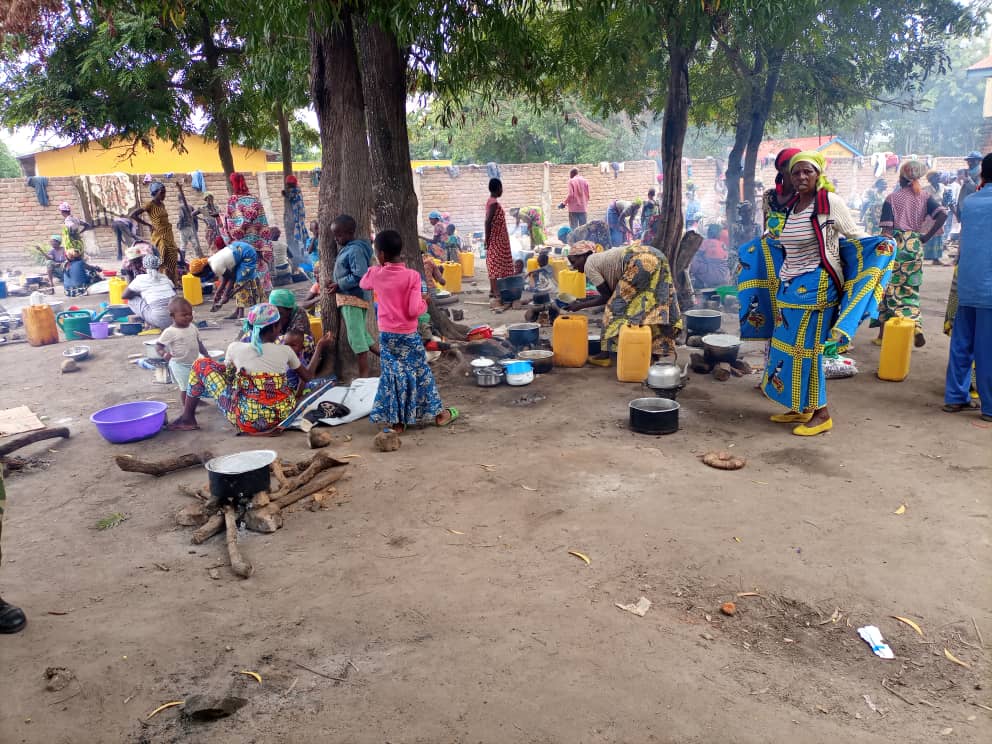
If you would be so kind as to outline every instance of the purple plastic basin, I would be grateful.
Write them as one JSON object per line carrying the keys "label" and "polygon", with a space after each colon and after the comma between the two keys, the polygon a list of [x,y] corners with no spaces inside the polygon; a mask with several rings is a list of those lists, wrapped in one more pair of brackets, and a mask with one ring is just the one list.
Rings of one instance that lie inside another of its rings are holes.
{"label": "purple plastic basin", "polygon": [[165,425],[167,405],[163,402],[151,401],[138,401],[117,405],[103,409],[91,415],[90,419],[96,426],[98,431],[109,443],[124,443],[142,440],[156,435]]}

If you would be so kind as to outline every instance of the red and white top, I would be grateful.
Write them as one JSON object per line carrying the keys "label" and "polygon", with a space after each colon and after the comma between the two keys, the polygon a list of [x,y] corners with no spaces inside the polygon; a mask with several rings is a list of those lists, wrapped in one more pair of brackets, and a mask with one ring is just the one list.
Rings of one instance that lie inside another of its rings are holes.
{"label": "red and white top", "polygon": [[815,229],[812,223],[813,202],[807,208],[799,212],[789,213],[779,239],[785,251],[785,258],[780,273],[780,279],[785,280],[793,279],[816,269],[820,266],[821,257]]}

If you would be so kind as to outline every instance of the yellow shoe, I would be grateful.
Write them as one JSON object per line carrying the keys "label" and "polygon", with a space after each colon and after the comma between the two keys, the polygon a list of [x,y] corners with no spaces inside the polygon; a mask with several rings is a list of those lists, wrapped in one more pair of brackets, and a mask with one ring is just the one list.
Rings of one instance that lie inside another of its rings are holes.
{"label": "yellow shoe", "polygon": [[770,420],[776,423],[807,423],[812,417],[813,413],[799,413],[789,412],[791,413],[771,415]]}
{"label": "yellow shoe", "polygon": [[793,434],[799,436],[814,436],[831,430],[833,425],[832,422],[832,417],[820,424],[812,427],[801,424],[793,429]]}
{"label": "yellow shoe", "polygon": [[587,362],[588,364],[604,368],[612,366],[612,360],[609,358],[604,358],[588,357]]}
{"label": "yellow shoe", "polygon": [[881,346],[882,344],[882,339],[877,337],[873,339],[872,338],[872,343],[877,346]]}

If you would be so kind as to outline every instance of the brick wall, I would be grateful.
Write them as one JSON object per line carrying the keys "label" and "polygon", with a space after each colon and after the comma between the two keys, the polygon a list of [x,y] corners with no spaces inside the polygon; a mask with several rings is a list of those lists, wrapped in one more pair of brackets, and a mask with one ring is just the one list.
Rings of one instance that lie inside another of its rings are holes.
{"label": "brick wall", "polygon": [[[25,178],[0,180],[0,269],[29,267],[33,263],[25,251],[36,243],[46,248],[51,234],[62,232],[62,219],[57,207],[63,201],[68,201],[73,208],[73,215],[84,216],[81,197],[72,177],[51,177],[48,184],[49,206],[44,208],[38,203],[34,189],[26,187]],[[270,224],[282,227],[283,201],[280,192],[284,181],[281,173],[245,174],[250,192],[262,199]],[[116,261],[116,241],[112,228],[100,225],[86,237],[88,250],[96,249],[96,263],[114,268]],[[304,172],[297,174],[309,219],[317,217],[317,188],[311,185],[311,173]],[[228,197],[227,180],[223,173],[204,174],[207,190],[213,193],[222,213]],[[153,177],[167,184],[165,206],[173,216],[173,223],[178,217],[178,203],[174,180],[153,173]],[[192,206],[202,206],[203,200],[199,193],[186,186],[186,195]],[[143,199],[148,191],[142,185]]]}
{"label": "brick wall", "polygon": [[[31,266],[24,249],[35,244],[46,245],[50,234],[62,231],[58,203],[68,200],[75,214],[83,214],[80,197],[73,178],[61,177],[49,179],[49,207],[38,205],[34,190],[27,187],[23,178],[0,180],[0,269]],[[423,234],[431,234],[426,214],[435,209],[449,214],[463,236],[483,229],[489,177],[484,166],[459,166],[456,175],[445,168],[433,167],[418,169],[413,176],[419,202],[419,220]],[[566,194],[570,165],[540,164],[509,164],[500,166],[505,191],[502,201],[506,208],[539,205],[545,210],[549,238],[553,239],[558,225],[567,224],[567,212],[556,208]],[[656,182],[657,169],[654,160],[625,162],[622,174],[602,173],[597,164],[576,165],[590,184],[589,219],[603,219],[609,202],[613,199],[643,197]],[[718,167],[725,168],[725,162],[709,158],[683,161],[683,179],[694,183],[707,221],[723,220],[723,205],[715,187]],[[845,199],[861,196],[875,181],[869,162],[856,159],[835,159],[828,162],[828,173]],[[282,173],[245,174],[250,192],[262,199],[270,224],[283,227]],[[110,227],[98,227],[91,238],[108,268],[115,263],[116,242]],[[312,185],[310,172],[297,173],[309,220],[316,218],[318,189]],[[227,199],[227,182],[223,173],[205,174],[206,188],[215,194],[222,211]],[[934,158],[932,167],[941,171],[955,171],[965,165],[961,157]],[[175,187],[167,188],[166,206],[175,217],[179,216]],[[759,176],[767,189],[774,181],[774,167],[767,165],[759,169]],[[200,195],[187,187],[187,196],[194,206],[203,204]],[[891,189],[897,182],[897,170],[889,169],[885,177]],[[168,179],[157,177],[167,184],[173,183]]]}

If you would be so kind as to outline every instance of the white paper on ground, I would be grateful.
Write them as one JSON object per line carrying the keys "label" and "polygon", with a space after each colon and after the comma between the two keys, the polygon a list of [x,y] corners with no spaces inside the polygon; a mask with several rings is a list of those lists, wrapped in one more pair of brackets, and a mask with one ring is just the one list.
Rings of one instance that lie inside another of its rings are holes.
{"label": "white paper on ground", "polygon": [[876,656],[885,659],[895,659],[894,653],[885,641],[879,629],[875,626],[865,626],[857,629],[857,631],[860,637],[869,644]]}
{"label": "white paper on ground", "polygon": [[646,597],[642,596],[636,603],[630,604],[615,603],[615,607],[624,611],[629,612],[642,618],[650,608],[652,603]]}

